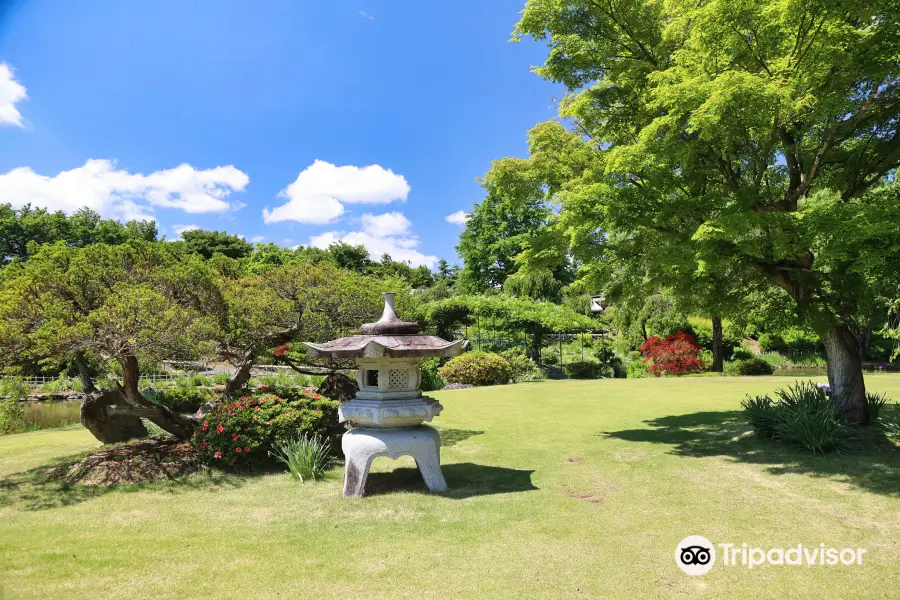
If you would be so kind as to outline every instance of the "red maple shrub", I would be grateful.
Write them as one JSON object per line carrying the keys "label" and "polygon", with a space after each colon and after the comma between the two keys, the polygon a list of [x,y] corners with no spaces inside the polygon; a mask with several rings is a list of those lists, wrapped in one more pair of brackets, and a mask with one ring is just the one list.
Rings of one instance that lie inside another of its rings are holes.
{"label": "red maple shrub", "polygon": [[689,373],[702,371],[706,366],[700,357],[702,349],[693,334],[682,330],[663,338],[654,336],[646,340],[641,347],[641,351],[644,355],[644,362],[648,364],[650,374],[657,376],[664,374],[683,375]]}

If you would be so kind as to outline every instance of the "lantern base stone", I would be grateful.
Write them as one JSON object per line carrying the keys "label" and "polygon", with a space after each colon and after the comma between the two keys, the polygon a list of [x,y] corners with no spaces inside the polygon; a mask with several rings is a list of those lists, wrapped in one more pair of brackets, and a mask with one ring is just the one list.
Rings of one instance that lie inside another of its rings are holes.
{"label": "lantern base stone", "polygon": [[362,427],[355,428],[345,433],[342,439],[342,449],[345,456],[345,471],[343,493],[344,497],[362,497],[372,460],[380,456],[386,456],[394,460],[402,456],[411,456],[416,462],[427,488],[434,493],[446,491],[447,485],[440,468],[440,435],[434,428],[423,426],[401,429],[381,429]]}

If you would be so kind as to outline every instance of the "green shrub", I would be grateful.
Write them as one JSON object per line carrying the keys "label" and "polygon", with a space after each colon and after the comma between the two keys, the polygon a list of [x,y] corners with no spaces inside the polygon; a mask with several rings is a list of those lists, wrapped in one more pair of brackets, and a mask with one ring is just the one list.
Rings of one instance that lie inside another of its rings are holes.
{"label": "green shrub", "polygon": [[276,444],[274,450],[269,453],[271,457],[281,462],[287,466],[291,475],[301,483],[307,480],[318,480],[323,478],[331,461],[331,445],[329,441],[321,439],[315,434],[309,436],[305,433],[298,436],[293,436],[280,445]]}
{"label": "green shrub", "polygon": [[75,381],[73,378],[68,377],[63,373],[56,379],[45,383],[41,386],[45,392],[49,394],[55,394],[62,391],[74,391]]}
{"label": "green shrub", "polygon": [[799,383],[786,389],[776,391],[779,401],[777,413],[776,436],[788,443],[797,444],[814,452],[823,452],[833,450],[839,453],[853,453],[856,449],[856,428],[840,418],[838,411],[822,389],[810,381]]}
{"label": "green shrub", "polygon": [[775,436],[776,416],[776,410],[770,397],[766,396],[759,396],[753,397],[747,396],[742,402],[742,406],[744,410],[745,416],[759,439],[769,439]]}
{"label": "green shrub", "polygon": [[541,352],[541,360],[542,364],[552,366],[558,365],[560,361],[560,355],[558,351],[554,349],[550,348],[544,348]]}
{"label": "green shrub", "polygon": [[539,381],[544,379],[545,375],[534,361],[527,357],[522,349],[518,348],[511,348],[500,353],[500,356],[504,358],[509,364],[511,381],[516,382],[520,382]]}
{"label": "green shrub", "polygon": [[438,374],[449,383],[468,384],[476,386],[505,384],[509,382],[511,377],[511,372],[509,364],[504,358],[497,354],[484,352],[469,352],[453,358],[443,366],[438,369]]}
{"label": "green shrub", "polygon": [[156,404],[163,405],[177,412],[184,413],[194,413],[204,404],[215,399],[218,395],[213,389],[204,387],[173,387],[162,390],[151,388],[145,390],[141,393],[147,400]]}
{"label": "green shrub", "polygon": [[421,389],[424,391],[434,391],[442,389],[446,383],[442,377],[437,373],[440,366],[440,358],[436,357],[431,357],[423,360],[421,364]]}
{"label": "green shrub", "polygon": [[573,379],[591,379],[610,378],[612,375],[612,370],[608,366],[592,361],[577,361],[563,365],[563,370],[568,378]]}
{"label": "green shrub", "polygon": [[888,437],[900,441],[900,404],[893,404],[883,407],[879,414],[877,423],[882,429]]}
{"label": "green shrub", "polygon": [[207,464],[231,466],[253,466],[269,460],[271,452],[277,452],[278,447],[286,444],[294,435],[318,436],[319,440],[333,448],[339,447],[336,443],[344,428],[338,422],[338,402],[295,388],[288,399],[268,393],[244,396],[227,403],[219,405],[206,416],[191,439],[200,459]]}
{"label": "green shrub", "polygon": [[785,350],[787,346],[784,339],[781,336],[774,334],[765,333],[759,336],[758,343],[760,351],[765,352],[779,352]]}
{"label": "green shrub", "polygon": [[785,331],[783,337],[786,349],[797,352],[817,352],[823,350],[824,348],[816,334],[795,327]]}
{"label": "green shrub", "polygon": [[754,353],[748,348],[742,346],[735,349],[731,356],[732,360],[736,362],[750,359],[755,357]]}
{"label": "green shrub", "polygon": [[649,369],[642,359],[635,359],[628,364],[627,371],[627,378],[645,378],[650,377]]}
{"label": "green shrub", "polygon": [[212,379],[214,384],[225,385],[229,381],[230,377],[230,373],[221,372],[223,373],[216,373]]}
{"label": "green shrub", "polygon": [[22,378],[18,377],[0,378],[0,416],[0,435],[16,433],[24,430],[26,426],[24,405],[22,401],[27,397],[29,389]]}
{"label": "green shrub", "polygon": [[759,358],[751,358],[746,360],[738,361],[734,363],[734,369],[736,374],[742,376],[748,376],[771,375],[774,373],[774,369],[771,364]]}

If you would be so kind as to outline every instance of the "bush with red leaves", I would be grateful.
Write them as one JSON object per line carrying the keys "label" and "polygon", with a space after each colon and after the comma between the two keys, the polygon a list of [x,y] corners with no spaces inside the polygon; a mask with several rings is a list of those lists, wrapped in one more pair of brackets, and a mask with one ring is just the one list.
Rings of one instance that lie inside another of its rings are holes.
{"label": "bush with red leaves", "polygon": [[683,330],[663,338],[652,337],[645,341],[640,350],[645,355],[644,362],[648,364],[650,373],[655,376],[666,374],[681,375],[701,371],[705,368],[705,364],[700,358],[701,348],[693,334]]}

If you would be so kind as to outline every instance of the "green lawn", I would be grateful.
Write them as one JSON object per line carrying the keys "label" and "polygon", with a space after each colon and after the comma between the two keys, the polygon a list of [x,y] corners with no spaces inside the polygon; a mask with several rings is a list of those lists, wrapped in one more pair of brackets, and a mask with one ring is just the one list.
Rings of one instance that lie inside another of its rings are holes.
{"label": "green lawn", "polygon": [[[764,393],[790,381],[784,377],[760,378],[701,378],[549,382],[436,393],[446,409],[437,422],[444,434],[443,464],[450,491],[442,496],[423,493],[408,461],[378,460],[370,484],[374,494],[358,501],[340,498],[341,468],[335,468],[326,482],[297,485],[285,475],[197,477],[185,482],[110,491],[43,483],[41,474],[56,461],[99,445],[81,427],[0,437],[0,598],[282,598],[371,599],[474,598],[897,598],[900,573],[900,451],[888,448],[865,457],[811,456],[752,439],[739,419],[739,402],[745,393]],[[717,565],[704,577],[688,577],[677,568],[673,556],[676,543],[694,533],[712,540],[763,547],[826,546],[868,548],[863,566],[763,567],[752,569]],[[900,375],[869,376],[868,386],[900,400]]]}

